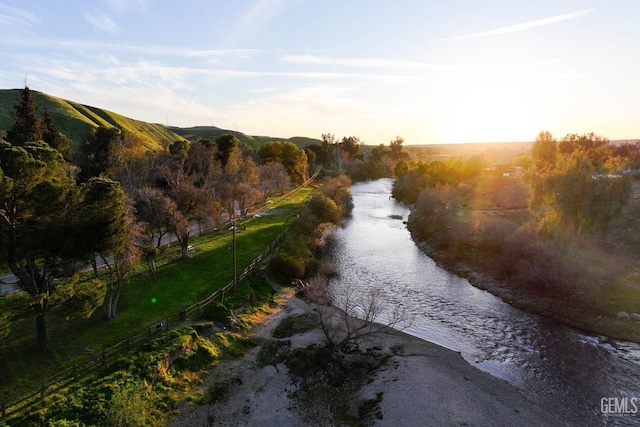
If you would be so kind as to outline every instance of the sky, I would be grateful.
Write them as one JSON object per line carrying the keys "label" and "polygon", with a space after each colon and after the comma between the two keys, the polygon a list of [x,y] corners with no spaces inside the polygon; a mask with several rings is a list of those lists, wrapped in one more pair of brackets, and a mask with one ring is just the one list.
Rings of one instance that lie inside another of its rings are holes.
{"label": "sky", "polygon": [[134,119],[183,127],[209,125],[250,134],[286,138],[296,136],[320,138],[322,134],[357,137],[366,144],[386,144],[400,135],[407,145],[467,142],[531,141],[544,129],[559,138],[567,134],[592,132],[610,139],[640,139],[640,1],[632,0],[256,0],[0,0],[0,89],[24,87],[80,103],[110,110]]}

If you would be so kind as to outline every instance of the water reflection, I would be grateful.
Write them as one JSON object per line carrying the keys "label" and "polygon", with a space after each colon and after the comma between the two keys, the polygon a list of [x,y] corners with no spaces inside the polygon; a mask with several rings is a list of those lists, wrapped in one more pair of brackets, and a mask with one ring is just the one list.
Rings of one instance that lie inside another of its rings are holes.
{"label": "water reflection", "polygon": [[633,343],[619,343],[582,333],[552,320],[515,309],[487,292],[471,286],[469,282],[440,268],[417,248],[403,223],[407,218],[410,210],[390,199],[391,180],[384,179],[353,185],[354,209],[352,215],[337,232],[332,254],[339,276],[331,284],[335,287],[350,287],[364,291],[370,288],[379,288],[388,306],[401,306],[413,319],[406,332],[458,351],[471,363],[515,385],[528,397],[558,412],[559,417],[575,425],[640,425],[640,417],[602,417],[599,404],[603,397],[640,397],[639,373],[640,347]]}

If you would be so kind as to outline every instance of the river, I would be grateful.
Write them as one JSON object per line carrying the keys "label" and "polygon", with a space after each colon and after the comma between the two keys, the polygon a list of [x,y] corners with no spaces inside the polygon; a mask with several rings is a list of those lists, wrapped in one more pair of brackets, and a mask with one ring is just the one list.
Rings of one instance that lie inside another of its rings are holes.
{"label": "river", "polygon": [[[526,396],[549,410],[570,425],[640,425],[640,344],[610,340],[602,336],[585,333],[550,319],[516,309],[488,292],[474,287],[467,281],[439,267],[415,245],[406,227],[409,209],[391,198],[392,179],[382,179],[353,185],[350,190],[355,204],[352,214],[335,233],[331,253],[338,275],[330,285],[335,289],[349,288],[361,294],[372,288],[379,289],[386,307],[401,307],[409,320],[405,332],[460,352],[469,363],[514,385]],[[620,415],[623,408],[629,413]]]}

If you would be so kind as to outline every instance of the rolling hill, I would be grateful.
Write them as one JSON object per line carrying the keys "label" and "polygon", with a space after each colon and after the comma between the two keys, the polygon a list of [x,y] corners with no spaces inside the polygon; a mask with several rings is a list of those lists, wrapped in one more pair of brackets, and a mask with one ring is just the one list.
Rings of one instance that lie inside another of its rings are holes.
{"label": "rolling hill", "polygon": [[275,137],[259,136],[253,136],[244,134],[240,132],[222,129],[212,126],[198,126],[189,128],[171,127],[167,128],[186,139],[202,138],[214,141],[219,135],[226,133],[235,135],[241,143],[244,143],[254,149],[256,149],[265,143],[271,141],[288,141],[293,143],[302,148],[311,144],[321,143],[321,140],[305,137],[279,138]]}
{"label": "rolling hill", "polygon": [[[143,140],[146,148],[150,150],[160,149],[168,143],[178,140],[200,138],[214,140],[218,136],[225,133],[234,134],[242,142],[255,149],[269,141],[290,141],[301,147],[318,142],[320,140],[305,137],[283,138],[276,138],[261,136],[251,136],[238,132],[221,129],[213,126],[201,126],[186,128],[172,127],[135,120],[107,110],[82,104],[56,97],[32,90],[33,96],[38,105],[40,114],[47,109],[60,129],[70,141],[72,147],[76,147],[85,140],[88,133],[99,126],[116,127],[135,134]],[[0,131],[10,129],[13,124],[14,105],[19,101],[21,89],[5,89],[0,91]]]}

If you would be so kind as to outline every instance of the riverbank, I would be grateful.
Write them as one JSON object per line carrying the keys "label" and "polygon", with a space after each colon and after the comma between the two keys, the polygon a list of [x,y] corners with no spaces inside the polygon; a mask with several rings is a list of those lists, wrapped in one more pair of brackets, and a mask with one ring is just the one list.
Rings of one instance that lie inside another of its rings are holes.
{"label": "riverbank", "polygon": [[[341,355],[341,365],[351,368],[341,382],[323,382],[327,377],[318,367],[315,357],[325,344],[323,333],[308,320],[314,318],[313,307],[293,294],[291,289],[282,291],[279,305],[265,322],[254,327],[250,334],[259,344],[241,359],[225,360],[212,371],[204,386],[209,390],[221,390],[217,397],[209,399],[209,403],[201,405],[186,403],[181,406],[180,414],[167,425],[175,427],[199,425],[251,425],[274,426],[305,425],[378,425],[383,426],[444,425],[563,425],[557,415],[531,402],[515,387],[470,365],[458,353],[403,333],[382,333],[365,338],[361,343],[359,352]],[[282,325],[299,325],[285,328],[289,333],[282,333]]]}
{"label": "riverbank", "polygon": [[554,298],[542,296],[515,286],[497,275],[490,267],[491,263],[484,260],[463,259],[448,257],[434,249],[426,242],[418,240],[409,225],[412,238],[420,250],[435,261],[441,267],[455,274],[468,280],[473,286],[487,291],[518,309],[548,317],[569,326],[591,333],[602,335],[612,339],[616,339],[640,343],[640,322],[627,316],[620,317],[594,312],[588,305],[569,304],[565,301]]}

